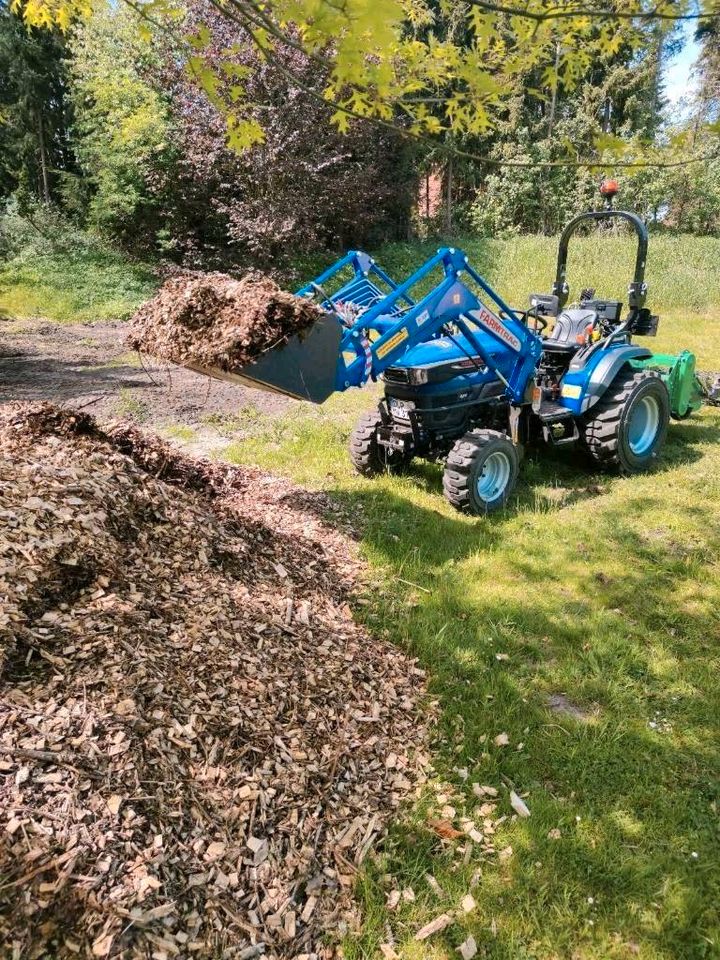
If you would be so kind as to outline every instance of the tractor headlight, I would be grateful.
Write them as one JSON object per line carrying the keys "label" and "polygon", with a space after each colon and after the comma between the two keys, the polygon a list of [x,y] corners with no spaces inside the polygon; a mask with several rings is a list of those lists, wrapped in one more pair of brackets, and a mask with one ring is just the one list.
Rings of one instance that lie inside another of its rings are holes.
{"label": "tractor headlight", "polygon": [[429,381],[428,371],[426,368],[412,368],[412,382],[418,385],[425,384]]}

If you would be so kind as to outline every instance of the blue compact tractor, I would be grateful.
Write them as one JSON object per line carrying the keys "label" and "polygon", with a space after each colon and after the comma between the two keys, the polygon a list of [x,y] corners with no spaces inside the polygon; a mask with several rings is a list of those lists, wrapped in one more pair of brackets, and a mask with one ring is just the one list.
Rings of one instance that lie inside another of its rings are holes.
{"label": "blue compact tractor", "polygon": [[[657,355],[633,338],[654,336],[659,322],[646,305],[647,289],[644,279],[648,241],[647,228],[637,215],[611,207],[616,185],[612,181],[605,189],[607,208],[582,214],[569,222],[560,239],[556,277],[550,294],[532,294],[528,310],[508,306],[456,248],[443,248],[406,281],[397,285],[368,255],[354,250],[297,293],[324,307],[326,314],[306,335],[294,337],[240,372],[245,380],[297,397],[321,403],[331,394],[382,377],[385,392],[377,407],[361,418],[350,438],[350,457],[363,476],[403,470],[415,457],[444,461],[443,487],[447,499],[460,510],[482,514],[503,506],[515,486],[523,448],[538,443],[556,447],[582,447],[598,465],[632,473],[649,469],[662,451],[670,418],[684,419],[702,404],[693,355],[686,351],[677,356]],[[565,274],[570,237],[583,223],[624,220],[634,228],[638,242],[634,274],[628,289],[627,310],[620,301],[602,299],[588,288],[568,307],[570,290]]]}

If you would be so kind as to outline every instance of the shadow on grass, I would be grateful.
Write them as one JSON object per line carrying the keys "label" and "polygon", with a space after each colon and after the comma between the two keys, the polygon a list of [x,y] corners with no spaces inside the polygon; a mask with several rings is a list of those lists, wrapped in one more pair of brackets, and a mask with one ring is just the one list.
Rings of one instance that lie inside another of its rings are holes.
{"label": "shadow on grass", "polygon": [[[486,519],[500,525],[514,510],[530,507],[534,509],[559,510],[581,500],[590,500],[603,495],[609,482],[617,478],[617,473],[610,471],[599,472],[596,463],[580,449],[565,451],[541,445],[530,446],[521,465],[518,484],[506,510]],[[703,444],[720,442],[720,416],[711,421],[695,419],[672,424],[661,457],[650,473],[659,476],[681,464],[694,463],[702,458],[703,452],[699,449]],[[442,465],[415,459],[407,469],[406,474],[418,488],[426,493],[442,494]],[[537,487],[551,487],[558,491],[558,496],[539,494]],[[336,491],[336,496],[345,497],[345,491]]]}
{"label": "shadow on grass", "polygon": [[[479,915],[467,925],[486,956],[503,960],[557,956],[607,957],[706,958],[717,955],[720,872],[715,854],[720,793],[720,701],[716,679],[720,609],[709,583],[720,549],[720,522],[713,501],[675,502],[667,521],[643,526],[644,519],[663,502],[663,473],[701,458],[699,446],[720,439],[717,422],[696,421],[673,427],[665,468],[658,469],[658,496],[645,494],[604,501],[599,512],[590,506],[586,534],[564,542],[562,532],[583,521],[577,513],[568,527],[560,517],[548,543],[534,543],[522,515],[534,496],[532,488],[520,496],[520,509],[474,520],[451,516],[386,489],[331,492],[347,513],[359,518],[364,548],[388,573],[362,616],[370,626],[411,650],[430,671],[430,693],[440,701],[438,769],[474,802],[469,790],[452,772],[459,767],[469,770],[469,779],[528,791],[532,818],[503,827],[496,845],[513,847],[507,862],[484,864],[484,880],[474,893]],[[477,863],[464,868],[422,823],[411,822],[393,829],[379,873],[363,881],[368,915],[381,917],[351,948],[349,957],[373,957],[386,934],[381,873],[391,873],[398,887],[425,888],[424,874],[433,874],[448,893],[447,902],[419,901],[422,921],[457,904]],[[592,477],[554,459],[532,468],[535,483],[557,480],[587,486]],[[433,494],[439,491],[440,468],[420,463],[405,481]],[[587,708],[585,721],[551,711],[547,696],[560,691]],[[495,748],[492,737],[502,730],[508,732],[511,748]],[[459,931],[453,927],[445,934],[449,948],[460,943]],[[562,831],[560,842],[547,837],[555,829]],[[497,661],[496,652],[508,653],[508,663]],[[398,917],[398,943],[406,935]],[[504,798],[499,812],[511,813]]]}

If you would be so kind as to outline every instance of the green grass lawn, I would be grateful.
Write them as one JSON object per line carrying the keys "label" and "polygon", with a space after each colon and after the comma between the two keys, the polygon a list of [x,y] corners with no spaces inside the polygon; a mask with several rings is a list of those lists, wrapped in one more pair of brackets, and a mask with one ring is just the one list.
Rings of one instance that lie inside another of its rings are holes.
{"label": "green grass lawn", "polygon": [[[358,883],[365,924],[345,947],[350,960],[379,956],[379,944],[393,941],[401,958],[450,958],[469,933],[475,937],[479,956],[501,960],[571,960],[705,958],[720,956],[720,696],[718,685],[720,659],[720,411],[710,409],[682,424],[672,424],[663,464],[654,474],[625,479],[591,473],[575,457],[556,456],[524,462],[516,499],[503,515],[474,520],[457,515],[442,497],[440,467],[419,463],[407,477],[366,481],[352,474],[344,448],[357,412],[373,404],[371,392],[354,391],[315,408],[300,403],[282,422],[259,423],[255,436],[230,450],[231,459],[280,471],[304,484],[328,491],[356,518],[372,579],[358,613],[373,628],[416,655],[429,672],[430,691],[441,710],[433,759],[442,800],[432,790],[395,825],[380,857],[366,868]],[[500,792],[493,818],[506,816],[492,839],[501,856],[472,854],[467,861],[427,825],[449,803],[460,817],[479,817],[472,782],[495,787]],[[693,347],[703,369],[720,369],[720,332],[715,314],[695,315],[675,309],[665,314],[656,348]],[[414,941],[415,932],[435,916],[456,906],[472,886],[476,909],[422,944]],[[530,819],[512,818],[509,787],[526,796]],[[387,891],[411,887],[416,899],[387,911]],[[550,708],[550,697],[564,696],[576,715]],[[436,895],[425,875],[433,874],[444,894]],[[495,746],[495,736],[507,733],[509,745]]]}
{"label": "green grass lawn", "polygon": [[25,255],[0,263],[0,319],[24,319],[38,317],[61,323],[78,323],[126,318],[153,293],[157,282],[150,266],[131,261],[120,253],[98,246],[84,246],[74,250],[67,249],[53,254]]}

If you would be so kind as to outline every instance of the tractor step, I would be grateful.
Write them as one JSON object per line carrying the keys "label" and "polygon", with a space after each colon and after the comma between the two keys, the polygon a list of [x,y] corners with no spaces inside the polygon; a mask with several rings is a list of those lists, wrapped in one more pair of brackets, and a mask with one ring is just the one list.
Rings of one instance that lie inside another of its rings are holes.
{"label": "tractor step", "polygon": [[541,404],[537,415],[544,422],[558,421],[573,417],[573,413],[565,406],[555,401],[544,399]]}
{"label": "tractor step", "polygon": [[542,425],[543,435],[546,443],[555,446],[571,445],[576,443],[579,438],[579,433],[575,419],[571,411],[558,402],[546,399],[541,402],[537,415]]}

